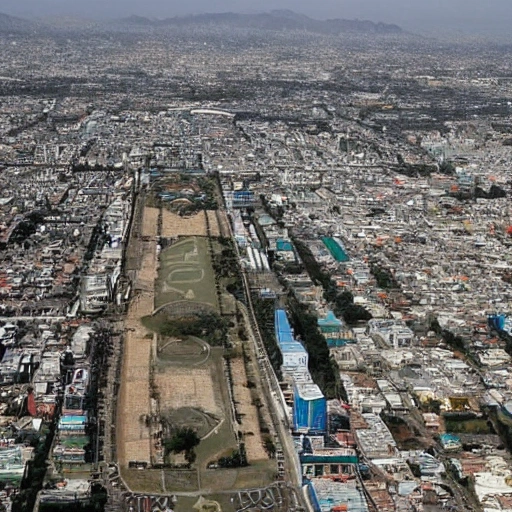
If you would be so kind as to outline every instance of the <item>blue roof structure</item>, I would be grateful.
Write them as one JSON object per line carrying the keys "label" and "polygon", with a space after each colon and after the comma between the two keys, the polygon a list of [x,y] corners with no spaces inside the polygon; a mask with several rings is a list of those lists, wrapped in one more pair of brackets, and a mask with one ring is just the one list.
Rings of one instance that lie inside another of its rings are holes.
{"label": "blue roof structure", "polygon": [[[313,383],[308,371],[308,353],[304,346],[294,339],[293,333],[285,309],[275,309],[275,332],[279,347],[283,357],[283,367],[301,370],[301,380],[297,381],[293,376],[294,384],[293,422],[295,431],[306,431],[325,432],[327,427],[327,402],[319,387]],[[302,382],[305,372],[308,376],[306,380]]]}
{"label": "blue roof structure", "polygon": [[278,308],[275,312],[275,331],[277,339],[279,344],[295,342],[292,330],[287,317],[286,311]]}
{"label": "blue roof structure", "polygon": [[288,240],[284,239],[277,239],[276,242],[276,247],[277,251],[293,251],[293,247],[292,243]]}
{"label": "blue roof structure", "polygon": [[303,345],[296,341],[291,341],[293,342],[289,342],[279,343],[279,347],[282,353],[288,353],[292,352],[301,353],[307,353],[307,352],[303,346]]}
{"label": "blue roof structure", "polygon": [[326,400],[318,386],[312,383],[296,383],[294,387],[293,426],[295,431],[305,430],[310,431],[325,432],[327,428],[327,404]]}
{"label": "blue roof structure", "polygon": [[510,334],[512,331],[512,322],[508,316],[504,314],[493,314],[488,316],[488,324],[491,329],[494,329],[500,333],[504,332]]}
{"label": "blue roof structure", "polygon": [[79,431],[84,429],[87,423],[87,415],[81,415],[77,416],[73,415],[74,416],[64,416],[60,418],[58,427],[59,431]]}
{"label": "blue roof structure", "polygon": [[329,310],[327,313],[325,318],[319,318],[318,321],[318,325],[321,327],[328,327],[337,326],[341,327],[344,323],[339,319],[337,318],[333,312]]}
{"label": "blue roof structure", "polygon": [[[275,312],[275,333],[279,348],[283,356],[283,366],[290,366],[303,365],[307,368],[308,353],[304,346],[295,339],[285,310],[277,309]],[[285,357],[287,354],[291,356],[289,358]]]}

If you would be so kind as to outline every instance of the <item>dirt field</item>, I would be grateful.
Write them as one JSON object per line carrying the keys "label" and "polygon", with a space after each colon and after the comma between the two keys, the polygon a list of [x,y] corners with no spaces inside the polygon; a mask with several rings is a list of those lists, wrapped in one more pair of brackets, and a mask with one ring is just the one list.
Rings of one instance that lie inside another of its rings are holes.
{"label": "dirt field", "polygon": [[220,236],[227,238],[230,237],[229,222],[225,211],[223,210],[217,210],[216,212],[218,225],[219,225]]}
{"label": "dirt field", "polygon": [[[256,391],[256,395],[260,397],[264,397],[264,394],[261,383],[261,379],[258,367],[257,358],[254,341],[245,343],[246,357],[248,357],[245,367],[247,379],[255,383],[257,387],[252,391]],[[271,419],[268,407],[262,407],[259,411],[262,423],[265,427],[269,428],[272,424],[272,419]],[[242,303],[237,303],[244,317],[246,325],[250,326],[247,309]],[[252,328],[248,328],[248,333],[250,337],[254,336]]]}
{"label": "dirt field", "polygon": [[209,368],[197,368],[195,369],[173,367],[166,371],[160,370],[155,376],[155,382],[160,393],[160,408],[162,411],[172,409],[178,409],[184,407],[191,407],[201,409],[215,415],[221,415],[222,409],[216,398],[215,386],[212,375],[212,370]]}
{"label": "dirt field", "polygon": [[162,214],[162,237],[166,238],[170,238],[182,236],[207,236],[207,230],[205,216],[205,212],[201,211],[194,215],[183,217],[166,209],[163,209]]}
{"label": "dirt field", "polygon": [[[140,322],[141,317],[151,314],[154,308],[154,284],[156,276],[156,241],[142,242],[142,263],[135,282],[135,293],[130,304],[125,323],[125,344],[122,369],[122,381],[119,398],[118,409],[118,425],[117,429],[118,459],[121,467],[126,467],[129,461],[144,461],[151,462],[150,433],[144,421],[145,416],[150,414],[150,397],[149,384],[152,335]],[[154,208],[145,208],[143,222],[145,236],[155,238],[157,233],[157,224],[158,210]]]}
{"label": "dirt field", "polygon": [[210,230],[210,236],[215,237],[219,237],[221,233],[220,230],[218,221],[216,213],[216,210],[208,210],[205,212],[208,218]]}
{"label": "dirt field", "polygon": [[258,417],[256,408],[251,402],[251,392],[247,385],[247,378],[243,360],[240,358],[231,360],[234,392],[234,399],[237,404],[237,409],[241,417],[241,429],[244,435],[244,440],[249,462],[269,459],[263,447]]}
{"label": "dirt field", "polygon": [[157,236],[158,227],[158,223],[159,209],[151,207],[145,207],[144,210],[142,232],[142,237],[149,237],[153,238]]}

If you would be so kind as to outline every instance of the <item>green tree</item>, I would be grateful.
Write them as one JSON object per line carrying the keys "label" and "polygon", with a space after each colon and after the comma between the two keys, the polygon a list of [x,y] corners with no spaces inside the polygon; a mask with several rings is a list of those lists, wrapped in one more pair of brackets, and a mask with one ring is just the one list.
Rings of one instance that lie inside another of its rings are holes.
{"label": "green tree", "polygon": [[179,453],[184,451],[189,452],[195,448],[200,442],[200,438],[192,428],[184,427],[176,430],[174,434],[170,439],[164,440],[164,446],[167,454],[172,453]]}

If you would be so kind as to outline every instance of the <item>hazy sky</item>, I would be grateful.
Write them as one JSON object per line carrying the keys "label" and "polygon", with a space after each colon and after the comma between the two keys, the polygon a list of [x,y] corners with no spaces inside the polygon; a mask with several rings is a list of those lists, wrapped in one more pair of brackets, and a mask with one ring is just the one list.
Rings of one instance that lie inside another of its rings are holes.
{"label": "hazy sky", "polygon": [[398,24],[407,29],[418,31],[449,27],[466,32],[475,31],[482,33],[502,32],[512,30],[512,0],[256,0],[70,0],[0,0],[0,12],[27,17],[59,14],[68,15],[85,15],[93,17],[121,17],[133,14],[154,17],[167,17],[192,13],[232,11],[241,12],[259,12],[273,9],[288,8],[318,18],[336,17],[353,19],[357,18]]}

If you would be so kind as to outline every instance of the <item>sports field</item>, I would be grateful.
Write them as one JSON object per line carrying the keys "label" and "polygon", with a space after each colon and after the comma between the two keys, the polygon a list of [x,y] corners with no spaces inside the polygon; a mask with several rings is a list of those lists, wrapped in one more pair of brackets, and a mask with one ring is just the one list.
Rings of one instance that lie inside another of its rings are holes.
{"label": "sports field", "polygon": [[160,253],[160,265],[156,287],[155,308],[174,302],[184,300],[210,304],[217,309],[217,301],[214,274],[208,250],[208,242],[206,238],[200,237],[187,237],[177,242]]}

